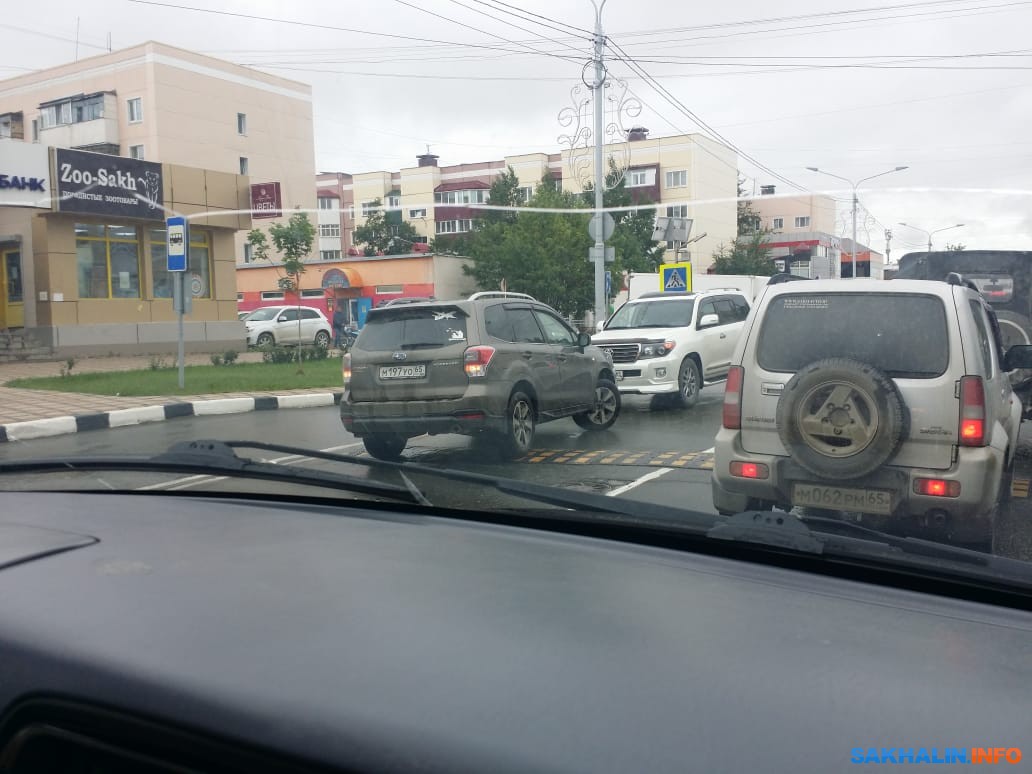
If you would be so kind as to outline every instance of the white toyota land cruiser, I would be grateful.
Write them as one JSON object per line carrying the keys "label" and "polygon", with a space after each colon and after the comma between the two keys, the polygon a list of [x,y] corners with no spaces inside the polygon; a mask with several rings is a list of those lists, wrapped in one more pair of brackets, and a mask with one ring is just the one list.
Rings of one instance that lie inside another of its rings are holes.
{"label": "white toyota land cruiser", "polygon": [[715,508],[722,514],[800,506],[844,512],[879,529],[990,548],[997,502],[1008,496],[1021,415],[1020,401],[1013,394],[1007,373],[1032,361],[1032,346],[1014,346],[1005,353],[995,313],[973,286],[954,273],[944,281],[908,280],[829,280],[771,286],[762,293],[734,355],[726,385],[721,429],[716,436],[712,488]]}
{"label": "white toyota land cruiser", "polygon": [[605,324],[603,330],[592,339],[593,344],[611,352],[619,391],[624,394],[668,395],[686,409],[695,404],[704,383],[718,382],[725,378],[731,365],[731,357],[751,307],[746,298],[738,289],[728,288],[695,293],[685,292],[657,292],[644,294],[623,304]]}

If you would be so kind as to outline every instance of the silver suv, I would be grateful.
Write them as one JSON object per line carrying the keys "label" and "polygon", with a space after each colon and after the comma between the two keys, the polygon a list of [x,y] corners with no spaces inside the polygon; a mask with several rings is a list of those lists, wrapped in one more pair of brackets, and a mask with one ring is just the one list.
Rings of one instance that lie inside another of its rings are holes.
{"label": "silver suv", "polygon": [[997,502],[1008,497],[1022,407],[1012,391],[1007,372],[1032,360],[1032,347],[1014,347],[1004,354],[997,317],[973,284],[953,274],[945,281],[828,280],[770,286],[762,293],[735,354],[726,385],[721,429],[716,438],[712,483],[714,506],[722,514],[758,509],[803,507],[848,512],[857,520],[880,529],[990,547]]}
{"label": "silver suv", "polygon": [[611,363],[586,333],[578,333],[551,308],[524,294],[486,292],[461,300],[405,304],[372,309],[351,351],[342,358],[345,393],[340,405],[343,426],[362,440],[369,454],[382,459],[397,459],[411,437],[426,434],[459,433],[490,441],[508,456],[518,456],[530,451],[538,423],[568,417],[587,430],[605,430],[614,424],[622,407]]}

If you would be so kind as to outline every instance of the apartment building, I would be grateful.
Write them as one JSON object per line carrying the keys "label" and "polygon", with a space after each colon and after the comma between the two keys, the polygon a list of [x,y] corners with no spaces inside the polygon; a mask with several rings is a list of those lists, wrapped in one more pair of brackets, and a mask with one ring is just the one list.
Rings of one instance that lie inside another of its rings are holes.
{"label": "apartment building", "polygon": [[[326,211],[326,226],[339,222],[341,254],[359,257],[362,251],[353,238],[354,228],[364,223],[377,199],[390,209],[388,216],[409,222],[419,234],[417,242],[428,242],[436,237],[468,232],[477,213],[475,205],[486,202],[492,181],[511,166],[520,180],[522,197],[529,198],[543,178],[548,177],[567,191],[582,192],[582,180],[593,180],[593,156],[588,152],[576,177],[571,172],[571,151],[515,155],[495,160],[441,166],[438,155],[427,153],[416,156],[416,165],[395,171],[374,171],[349,174],[327,173],[316,178],[320,212]],[[693,219],[692,238],[703,237],[691,245],[691,252],[700,268],[704,270],[718,245],[732,241],[736,234],[737,156],[732,150],[703,136],[694,134],[648,139],[648,129],[637,127],[628,133],[626,142],[605,145],[604,155],[626,169],[626,184],[635,202],[655,203],[657,215]],[[668,243],[670,259],[684,245]],[[336,229],[326,228],[326,239],[335,239]],[[336,249],[336,242],[324,245],[329,252]]]}
{"label": "apartment building", "polygon": [[765,230],[785,234],[808,232],[820,232],[834,235],[837,231],[837,205],[834,198],[823,194],[809,194],[791,195],[777,194],[775,185],[761,185],[759,195],[750,198],[749,202],[752,209],[760,218],[760,227]]}
{"label": "apartment building", "polygon": [[[0,142],[56,149],[48,158],[65,151],[77,154],[75,164],[92,169],[118,169],[135,181],[162,174],[162,211],[120,210],[114,196],[105,207],[84,208],[86,191],[77,200],[57,199],[44,207],[65,212],[78,207],[82,229],[105,225],[136,234],[138,264],[129,275],[146,277],[156,230],[175,202],[175,213],[196,217],[199,235],[214,220],[203,216],[210,207],[243,211],[241,218],[217,217],[219,232],[209,251],[196,250],[190,264],[191,287],[216,299],[235,299],[235,272],[214,269],[247,261],[246,230],[285,220],[296,206],[314,210],[316,197],[310,182],[315,169],[311,86],[153,41],[0,81]],[[50,259],[38,250],[11,249],[26,233],[6,233],[0,251],[18,253],[18,266],[3,264],[48,297],[25,298],[23,310],[11,317],[29,328],[68,319],[67,314],[36,308],[39,303],[53,304],[53,277],[46,267]],[[89,299],[90,315],[74,315],[84,325],[126,322],[118,302],[125,287],[108,288],[105,300],[85,293],[100,293],[101,285],[82,279],[99,271],[99,260],[85,240],[79,240],[77,267],[61,265],[81,281],[56,293],[66,303]],[[199,304],[192,315],[217,315],[208,322],[235,320],[235,304]],[[64,170],[57,166],[46,174],[48,194],[58,195]],[[163,289],[131,281],[141,299],[162,299]],[[112,250],[106,247],[105,274],[114,277]],[[14,220],[24,224],[24,212]]]}

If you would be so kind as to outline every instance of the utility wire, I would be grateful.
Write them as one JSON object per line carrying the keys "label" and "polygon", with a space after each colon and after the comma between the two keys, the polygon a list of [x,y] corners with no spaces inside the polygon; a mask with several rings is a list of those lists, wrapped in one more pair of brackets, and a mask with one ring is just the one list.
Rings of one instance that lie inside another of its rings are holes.
{"label": "utility wire", "polygon": [[[516,45],[513,41],[488,31],[429,10],[418,6],[405,0],[394,0],[396,3],[433,16],[454,25],[460,25],[502,41],[511,45]],[[581,62],[568,56],[547,52],[541,50],[525,44],[520,45],[534,53],[562,59],[577,63]],[[457,4],[468,9],[456,0],[450,0]]]}
{"label": "utility wire", "polygon": [[708,124],[700,117],[688,108],[643,68],[614,41],[610,38],[607,43],[615,50],[617,58],[646,80],[649,85],[669,103],[690,119],[713,138],[730,148],[758,168],[766,172],[776,179],[792,187],[802,191],[808,191],[805,187],[779,174],[751,156]]}
{"label": "utility wire", "polygon": [[[487,0],[473,0],[475,2],[522,19],[560,32],[567,35],[574,34],[578,37],[586,35],[590,38],[594,32],[561,21],[553,18],[522,9],[500,0],[490,0],[490,5]],[[543,20],[535,22],[530,17]],[[512,9],[514,10],[505,10],[505,8]],[[569,30],[574,30],[572,34]],[[563,25],[561,27],[554,25]]]}

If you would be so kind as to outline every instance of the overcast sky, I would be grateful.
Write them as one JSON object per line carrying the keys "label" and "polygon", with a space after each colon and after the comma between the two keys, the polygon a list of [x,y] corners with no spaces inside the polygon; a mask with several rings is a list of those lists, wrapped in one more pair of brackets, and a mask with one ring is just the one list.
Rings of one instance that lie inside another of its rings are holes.
{"label": "overcast sky", "polygon": [[[779,193],[795,190],[772,173],[812,190],[829,191],[843,199],[838,234],[848,235],[848,185],[804,169],[812,165],[855,180],[904,164],[910,169],[863,184],[860,240],[883,249],[885,227],[893,230],[892,256],[920,247],[927,237],[897,224],[901,220],[929,230],[964,222],[965,227],[935,235],[936,247],[955,240],[970,247],[1032,249],[1032,87],[1032,0],[889,2],[885,0],[788,0],[777,5],[746,0],[729,3],[671,3],[667,0],[607,0],[602,17],[605,33],[641,70],[633,71],[616,48],[607,51],[610,67],[646,105],[637,120],[655,137],[700,130],[699,119],[765,168],[743,158],[739,165],[751,184],[775,183]],[[115,50],[152,39],[263,69],[313,85],[317,167],[322,171],[358,172],[409,166],[428,144],[443,164],[499,159],[510,153],[559,150],[557,113],[567,105],[588,54],[595,11],[590,0],[305,0],[293,3],[262,0],[171,0],[166,4],[113,0],[42,0],[17,4],[7,1],[0,27],[6,30],[0,77],[66,62],[81,57],[106,51],[109,34]],[[657,83],[675,103],[656,92]]]}

